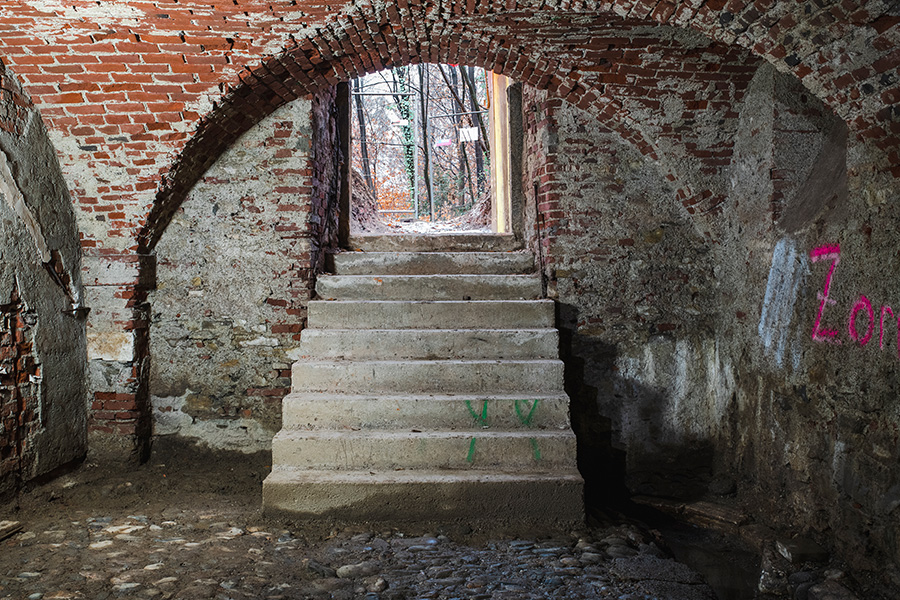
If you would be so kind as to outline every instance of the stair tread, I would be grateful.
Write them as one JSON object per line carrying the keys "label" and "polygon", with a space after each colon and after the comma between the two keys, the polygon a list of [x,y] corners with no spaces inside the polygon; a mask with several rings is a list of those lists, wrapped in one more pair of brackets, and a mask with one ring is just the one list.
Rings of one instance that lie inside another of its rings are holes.
{"label": "stair tread", "polygon": [[442,482],[450,480],[463,481],[513,481],[566,480],[580,483],[581,477],[574,468],[571,472],[556,472],[552,473],[519,471],[511,473],[498,470],[493,472],[489,469],[476,470],[438,469],[372,470],[368,469],[356,471],[346,470],[342,471],[321,469],[311,469],[289,466],[274,466],[266,481],[303,479],[309,483],[330,481],[335,482],[353,482],[379,484],[410,482]]}
{"label": "stair tread", "polygon": [[303,331],[313,331],[323,333],[329,333],[340,334],[346,332],[358,332],[363,331],[375,333],[383,333],[398,332],[406,334],[408,332],[431,332],[444,334],[457,332],[466,333],[480,332],[491,333],[502,333],[525,332],[535,333],[552,332],[558,331],[554,327],[492,328],[475,327],[467,328],[462,327],[454,328],[432,328],[428,327],[414,328],[375,328],[363,330],[356,328],[318,328],[313,325],[311,325]]}
{"label": "stair tread", "polygon": [[482,250],[501,251],[521,249],[521,245],[512,234],[446,232],[433,235],[403,234],[355,235],[350,237],[349,244],[350,248],[366,251],[408,251],[412,250],[425,252],[436,251],[475,251]]}
{"label": "stair tread", "polygon": [[404,430],[319,430],[283,429],[277,433],[275,437],[280,442],[298,438],[326,440],[331,439],[354,439],[366,441],[386,440],[435,439],[443,439],[476,438],[480,439],[539,438],[574,438],[574,433],[569,429],[527,429],[499,430],[478,428],[480,429],[458,430],[414,431]]}
{"label": "stair tread", "polygon": [[500,304],[507,305],[512,304],[535,305],[552,305],[555,301],[548,299],[482,299],[460,300],[432,300],[412,299],[408,300],[398,299],[339,299],[329,300],[316,299],[308,301],[310,305],[315,304],[320,306],[335,305],[363,304],[402,305],[414,304],[419,305],[439,305],[445,307],[452,305],[472,306]]}
{"label": "stair tread", "polygon": [[439,273],[417,274],[385,274],[373,273],[371,274],[323,274],[319,276],[319,280],[328,279],[338,279],[336,278],[366,280],[375,279],[405,279],[420,280],[429,278],[436,279],[456,279],[460,280],[471,279],[538,279],[541,275],[534,273],[490,274],[464,273]]}
{"label": "stair tread", "polygon": [[363,250],[357,250],[345,251],[335,255],[335,257],[342,256],[384,255],[440,255],[463,256],[479,256],[483,255],[492,256],[522,256],[531,257],[531,252],[519,249],[521,250],[501,251],[442,251],[438,250],[434,251],[405,251],[401,250],[393,251],[375,250],[371,251]]}
{"label": "stair tread", "polygon": [[435,394],[423,393],[419,394],[399,393],[370,394],[358,393],[323,392],[292,391],[284,397],[285,401],[296,399],[320,400],[324,398],[335,397],[348,400],[395,400],[407,398],[424,399],[439,401],[492,400],[549,400],[568,399],[567,394],[562,391],[555,393],[540,392],[527,394],[515,393],[489,393]]}
{"label": "stair tread", "polygon": [[526,365],[537,364],[560,364],[562,360],[551,358],[526,358],[503,359],[499,358],[477,359],[398,359],[379,360],[367,359],[363,360],[357,359],[318,359],[313,358],[302,361],[299,365],[316,364],[325,364],[346,365],[347,363],[364,364],[385,366],[392,365],[404,365],[412,363],[419,365],[428,365],[467,364],[478,365],[487,364],[491,365],[498,364],[522,364]]}

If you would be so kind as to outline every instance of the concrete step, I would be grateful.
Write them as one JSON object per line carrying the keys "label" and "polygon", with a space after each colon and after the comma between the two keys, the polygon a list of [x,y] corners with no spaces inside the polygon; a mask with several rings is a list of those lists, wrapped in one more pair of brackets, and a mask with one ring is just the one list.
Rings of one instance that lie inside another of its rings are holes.
{"label": "concrete step", "polygon": [[390,329],[427,328],[451,329],[462,324],[471,327],[505,329],[554,327],[555,318],[555,306],[552,300],[504,301],[487,300],[483,301],[320,301],[309,301],[308,310],[308,321],[311,327],[317,328]]}
{"label": "concrete step", "polygon": [[575,468],[563,469],[551,474],[507,473],[478,470],[453,471],[447,470],[357,471],[349,472],[295,469],[276,465],[263,483],[263,504],[266,515],[391,523],[428,522],[449,523],[461,521],[476,528],[500,528],[511,534],[532,535],[543,528],[568,532],[583,520],[582,481]]}
{"label": "concrete step", "polygon": [[369,275],[374,274],[397,275],[452,274],[516,274],[529,273],[534,270],[534,259],[530,252],[517,252],[344,252],[334,256],[335,273],[341,275]]}
{"label": "concrete step", "polygon": [[481,234],[463,233],[448,233],[432,235],[400,234],[351,236],[349,243],[350,249],[371,252],[470,252],[474,251],[491,252],[503,252],[521,249],[522,245],[512,235],[485,233]]}
{"label": "concrete step", "polygon": [[272,464],[289,467],[328,470],[457,469],[497,469],[501,470],[552,473],[558,469],[571,470],[575,465],[575,437],[571,431],[543,431],[501,432],[480,430],[423,432],[362,430],[357,432],[289,430],[283,429],[272,439]]}
{"label": "concrete step", "polygon": [[387,395],[304,393],[293,392],[282,400],[282,429],[332,430],[401,430],[405,431],[466,430],[489,428],[493,430],[554,429],[569,429],[569,398],[564,394],[537,394],[411,395],[403,394]]}
{"label": "concrete step", "polygon": [[298,361],[292,367],[292,390],[300,392],[386,393],[431,394],[451,393],[470,394],[493,390],[515,393],[520,390],[530,393],[555,393],[563,390],[563,364],[560,360],[538,359],[534,360],[428,360],[404,361]]}
{"label": "concrete step", "polygon": [[356,299],[387,300],[474,300],[539,299],[542,293],[540,278],[534,275],[336,275],[318,277],[316,291],[320,299],[352,300]]}
{"label": "concrete step", "polygon": [[511,329],[507,330],[487,329],[326,329],[308,328],[302,331],[299,358],[336,359],[381,359],[385,360],[454,358],[459,359],[554,358],[558,356],[558,332],[554,329]]}

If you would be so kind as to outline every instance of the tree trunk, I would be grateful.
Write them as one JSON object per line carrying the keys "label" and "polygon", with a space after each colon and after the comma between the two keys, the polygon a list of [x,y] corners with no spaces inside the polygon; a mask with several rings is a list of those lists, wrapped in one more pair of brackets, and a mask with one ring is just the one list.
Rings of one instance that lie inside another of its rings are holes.
{"label": "tree trunk", "polygon": [[486,132],[480,111],[481,109],[477,101],[476,89],[474,84],[475,78],[475,68],[470,66],[467,73],[464,73],[464,79],[467,85],[469,92],[470,108],[472,115],[473,122],[478,124],[481,135],[479,142],[475,148],[476,178],[476,184],[479,196],[484,187],[484,159],[483,144]]}
{"label": "tree trunk", "polygon": [[[376,192],[369,163],[365,116],[363,102],[363,96],[357,94],[356,99],[356,108],[359,130],[359,137],[364,180],[371,194],[376,196]],[[353,89],[359,91],[360,87],[360,80],[355,79]]]}
{"label": "tree trunk", "polygon": [[487,131],[481,111],[480,113],[481,108],[478,104],[477,99],[477,91],[475,86],[474,73],[474,67],[469,67],[469,73],[468,77],[460,64],[460,72],[468,90],[473,113],[473,122],[479,127],[480,133],[479,145],[484,154],[489,157],[489,151]]}
{"label": "tree trunk", "polygon": [[417,192],[415,185],[416,176],[415,171],[415,138],[411,122],[412,116],[409,99],[407,83],[404,79],[407,67],[399,67],[392,70],[394,98],[401,118],[406,124],[401,126],[401,137],[404,148],[404,161],[410,192],[410,196],[413,200]]}
{"label": "tree trunk", "polygon": [[422,130],[422,141],[424,162],[423,167],[423,171],[426,187],[427,200],[429,208],[430,220],[434,221],[434,207],[433,186],[431,174],[431,136],[429,124],[429,105],[430,81],[426,74],[426,65],[418,64],[419,86],[419,94]]}

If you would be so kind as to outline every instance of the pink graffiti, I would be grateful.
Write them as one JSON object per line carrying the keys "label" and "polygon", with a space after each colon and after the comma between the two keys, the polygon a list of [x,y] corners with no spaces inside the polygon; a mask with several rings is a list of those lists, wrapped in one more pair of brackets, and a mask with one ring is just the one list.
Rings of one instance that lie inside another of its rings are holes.
{"label": "pink graffiti", "polygon": [[813,249],[810,254],[811,261],[815,263],[821,260],[833,260],[826,278],[823,292],[819,293],[818,297],[821,301],[812,332],[812,339],[815,341],[826,341],[840,344],[842,342],[836,338],[837,334],[837,330],[829,330],[821,328],[821,322],[827,304],[834,304],[837,302],[829,298],[829,293],[834,270],[839,262],[840,248],[838,244],[832,246],[823,246]]}
{"label": "pink graffiti", "polygon": [[[840,261],[840,246],[836,244],[817,247],[810,252],[810,259],[814,263],[830,259],[831,264],[827,273],[823,289],[817,296],[820,302],[812,332],[813,341],[841,344],[841,340],[837,338],[838,331],[825,328],[822,322],[827,305],[836,305],[836,301],[830,298],[831,287],[835,270]],[[876,320],[873,305],[866,295],[860,294],[856,302],[851,309],[847,323],[847,333],[851,341],[856,342],[862,347],[866,346],[874,334]],[[890,306],[882,305],[880,310],[879,329],[879,348],[884,349],[884,339],[886,315],[890,315],[890,321],[896,321],[898,326],[897,337],[897,352],[900,359],[900,316],[896,315]],[[858,316],[862,311],[868,318],[865,333],[861,335],[857,326]]]}
{"label": "pink graffiti", "polygon": [[[882,305],[879,328],[879,348],[884,349],[884,327],[885,313],[889,312],[891,314],[891,318],[896,318],[891,307]],[[898,321],[898,335],[897,333],[898,341],[898,358],[900,358],[900,321]]]}
{"label": "pink graffiti", "polygon": [[840,245],[826,245],[813,249],[810,253],[813,262],[817,262],[822,257],[831,258],[833,254],[835,257],[840,254]]}
{"label": "pink graffiti", "polygon": [[[873,334],[875,321],[874,312],[871,303],[865,295],[860,295],[860,297],[851,310],[848,325],[848,332],[851,339],[859,342],[860,346],[865,346],[868,342]],[[856,328],[856,314],[865,307],[869,318],[869,322],[866,334],[861,339]]]}

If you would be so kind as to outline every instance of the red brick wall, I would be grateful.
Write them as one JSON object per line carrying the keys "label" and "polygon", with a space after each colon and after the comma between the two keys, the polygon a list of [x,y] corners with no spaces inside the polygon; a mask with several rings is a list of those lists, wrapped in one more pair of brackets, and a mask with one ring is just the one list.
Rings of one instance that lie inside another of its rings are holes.
{"label": "red brick wall", "polygon": [[8,303],[0,304],[0,495],[22,484],[29,476],[33,459],[32,439],[39,427],[39,387],[40,367],[33,350],[32,327],[36,318],[34,314],[27,312],[15,289]]}
{"label": "red brick wall", "polygon": [[[107,217],[102,232],[83,227],[87,247],[133,248],[157,191],[163,203],[155,208],[141,242],[152,247],[189,187],[232,139],[284,102],[359,73],[397,62],[444,59],[484,65],[541,88],[547,87],[577,105],[593,107],[618,121],[619,132],[646,153],[657,150],[621,98],[653,90],[660,60],[643,51],[656,23],[692,29],[724,43],[746,48],[791,70],[846,119],[857,133],[881,147],[888,158],[897,157],[898,117],[884,108],[900,99],[897,16],[868,12],[852,2],[793,3],[735,0],[700,3],[656,0],[574,3],[539,9],[531,2],[497,5],[448,2],[435,11],[428,4],[403,2],[378,9],[369,6],[349,8],[346,16],[335,18],[340,6],[309,2],[150,2],[113,9],[78,0],[51,11],[34,9],[13,1],[0,8],[0,53],[22,77],[52,130],[69,141],[59,152],[77,202],[87,221],[97,214]],[[706,78],[727,85],[728,74],[712,56],[701,68],[682,69],[685,78]],[[703,210],[715,207],[718,197],[687,190],[682,200]],[[707,97],[688,98],[687,111],[708,111]],[[725,158],[709,148],[712,162]],[[669,57],[675,69],[678,65],[677,52]],[[186,152],[173,164],[172,152]],[[197,128],[196,142],[184,147]],[[164,201],[173,194],[174,207]]]}

